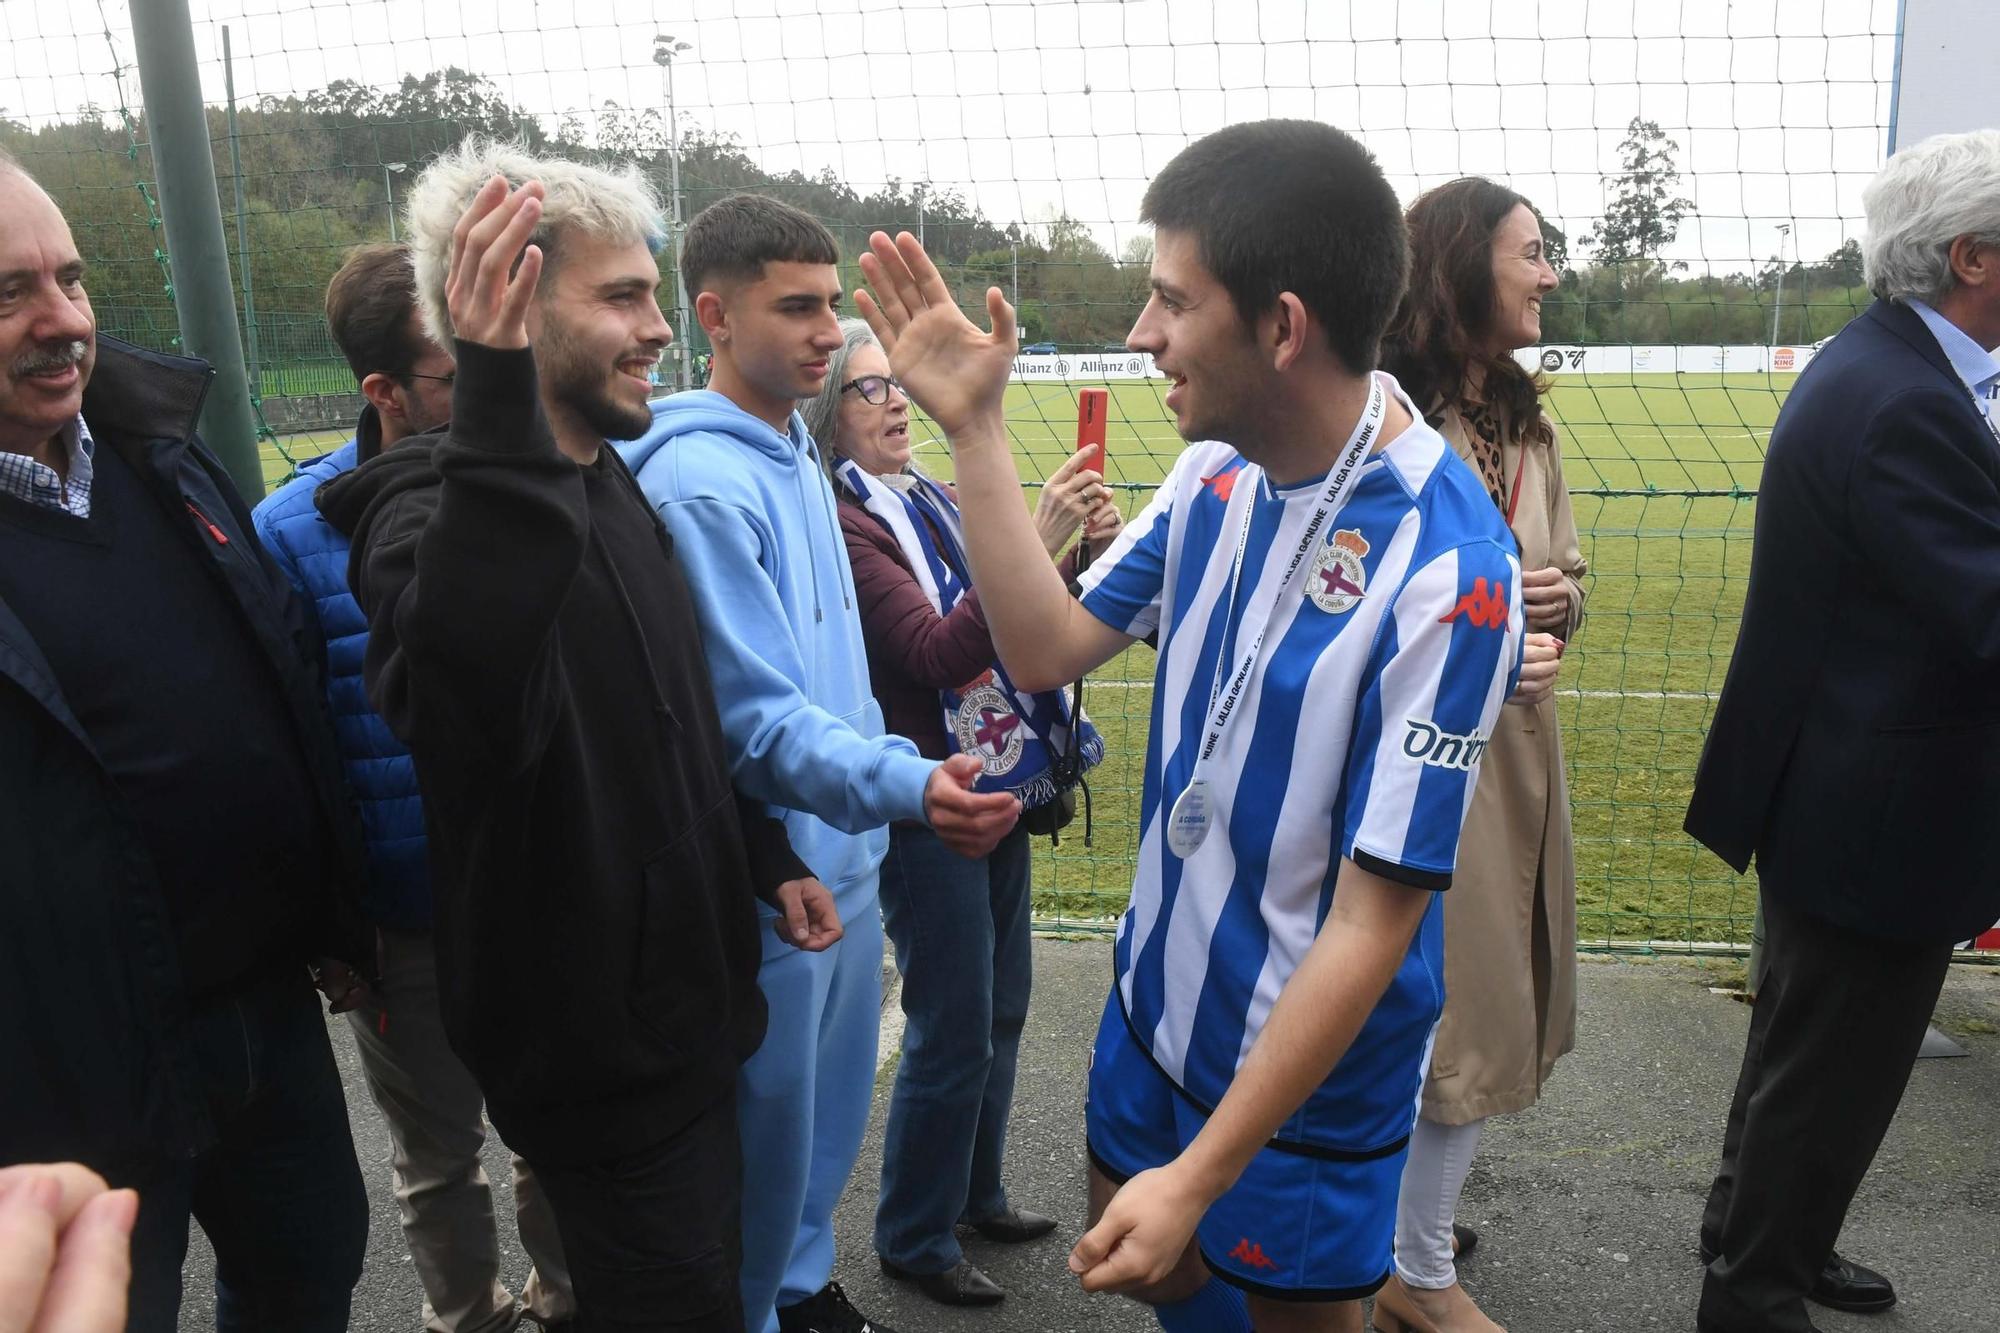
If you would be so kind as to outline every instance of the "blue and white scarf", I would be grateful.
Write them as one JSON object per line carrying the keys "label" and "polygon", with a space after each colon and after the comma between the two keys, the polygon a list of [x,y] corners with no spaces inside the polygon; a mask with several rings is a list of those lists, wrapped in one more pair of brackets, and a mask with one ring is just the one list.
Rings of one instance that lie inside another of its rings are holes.
{"label": "blue and white scarf", "polygon": [[[1078,775],[1102,761],[1104,742],[1086,715],[1080,720],[1079,771],[1064,782],[1055,765],[1071,741],[1070,707],[1061,690],[1022,695],[997,661],[983,675],[959,688],[940,690],[945,735],[955,750],[980,758],[983,767],[976,790],[1011,792],[1030,810],[1054,801]],[[890,531],[906,557],[918,583],[940,618],[950,615],[970,587],[962,525],[957,505],[941,486],[916,472],[905,491],[867,473],[851,460],[841,460],[835,472],[845,491]]]}

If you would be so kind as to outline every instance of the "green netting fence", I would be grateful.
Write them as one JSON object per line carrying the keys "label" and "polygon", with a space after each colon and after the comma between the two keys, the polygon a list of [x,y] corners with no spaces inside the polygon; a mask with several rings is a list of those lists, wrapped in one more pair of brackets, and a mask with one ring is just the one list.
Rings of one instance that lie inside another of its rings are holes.
{"label": "green netting fence", "polygon": [[[354,385],[319,316],[326,280],[352,244],[390,237],[407,190],[426,163],[471,131],[519,138],[538,150],[639,167],[683,219],[728,191],[758,189],[806,207],[835,231],[849,287],[871,229],[919,232],[969,304],[997,284],[1019,307],[1024,340],[1068,360],[1009,392],[1027,492],[1068,454],[1077,387],[1118,351],[1146,292],[1151,236],[1136,220],[1144,184],[1183,143],[1226,122],[1268,115],[1310,115],[1354,130],[1376,153],[1405,199],[1461,173],[1503,179],[1537,202],[1565,281],[1543,309],[1570,492],[1590,565],[1588,614],[1558,685],[1586,941],[1661,948],[1746,941],[1755,892],[1679,832],[1696,760],[1740,617],[1763,444],[1799,362],[1861,306],[1859,190],[1883,158],[1896,27],[1894,0],[1618,11],[1575,5],[1146,4],[1021,0],[824,0],[803,13],[756,0],[669,4],[647,19],[576,5],[466,7],[437,0],[306,0],[284,7],[216,0],[197,9],[195,36],[231,255],[247,240],[255,389],[262,402],[342,396]],[[0,138],[57,197],[93,269],[89,282],[104,331],[166,349],[177,339],[126,6],[0,7]],[[1131,874],[1151,692],[1150,656],[1138,647],[1092,678],[1087,701],[1112,750],[1096,777],[1093,845],[1078,825],[1036,856],[1037,912],[1050,927],[1105,930],[1123,906]],[[1112,388],[1111,479],[1135,509],[1180,448],[1156,381],[1118,376]],[[265,441],[267,480],[345,439],[347,423],[331,416]],[[1772,350],[1751,369],[1688,367],[1675,348]],[[705,350],[668,279],[661,300],[690,338],[664,369],[678,380]],[[1600,348],[1646,348],[1659,367],[1590,370]],[[943,446],[930,443],[918,461],[948,477]],[[222,27],[232,28],[233,68],[223,69]]]}

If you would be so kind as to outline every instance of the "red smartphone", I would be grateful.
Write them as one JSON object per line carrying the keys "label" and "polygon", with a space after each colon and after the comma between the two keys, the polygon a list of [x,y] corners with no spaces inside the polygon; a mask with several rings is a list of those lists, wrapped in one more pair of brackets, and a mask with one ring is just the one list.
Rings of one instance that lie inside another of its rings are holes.
{"label": "red smartphone", "polygon": [[1106,453],[1106,433],[1108,409],[1108,391],[1100,388],[1085,388],[1078,392],[1078,415],[1077,446],[1078,450],[1089,449],[1095,451],[1083,460],[1080,469],[1095,471],[1103,475]]}

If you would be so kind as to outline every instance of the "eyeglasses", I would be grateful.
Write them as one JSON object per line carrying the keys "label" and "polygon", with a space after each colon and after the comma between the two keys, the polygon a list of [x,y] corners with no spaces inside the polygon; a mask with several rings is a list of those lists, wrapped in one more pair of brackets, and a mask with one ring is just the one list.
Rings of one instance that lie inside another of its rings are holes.
{"label": "eyeglasses", "polygon": [[858,391],[865,402],[872,405],[882,405],[888,401],[889,391],[892,387],[899,393],[904,392],[901,382],[892,376],[869,375],[856,378],[840,386],[840,392]]}
{"label": "eyeglasses", "polygon": [[404,378],[434,381],[451,388],[455,381],[455,372],[439,375],[433,375],[423,374],[412,371],[405,373]]}

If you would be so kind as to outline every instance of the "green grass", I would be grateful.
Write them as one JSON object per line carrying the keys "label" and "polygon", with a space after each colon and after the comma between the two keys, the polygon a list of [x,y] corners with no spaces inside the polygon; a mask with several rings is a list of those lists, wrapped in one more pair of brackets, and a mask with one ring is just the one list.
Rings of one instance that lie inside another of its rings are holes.
{"label": "green grass", "polygon": [[[1736,876],[1681,832],[1693,771],[1733,645],[1747,576],[1754,505],[1764,445],[1792,376],[1680,376],[1559,379],[1547,402],[1562,426],[1565,475],[1589,567],[1587,621],[1566,655],[1559,697],[1576,841],[1580,935],[1586,943],[1680,940],[1748,940],[1754,882]],[[1045,925],[1088,928],[1107,924],[1124,908],[1132,875],[1154,656],[1140,645],[1091,676],[1085,705],[1107,740],[1107,759],[1092,776],[1094,845],[1084,848],[1082,818],[1036,855],[1036,908]],[[1154,382],[1112,382],[1107,471],[1129,516],[1142,505],[1182,447]],[[1018,384],[1009,390],[1009,415],[1026,494],[1070,454],[1075,420],[1074,384]],[[926,423],[918,422],[919,463],[948,480],[951,460]],[[340,444],[346,432],[287,439],[292,457],[307,459]],[[291,471],[283,457],[267,446],[266,473],[275,483]]]}

